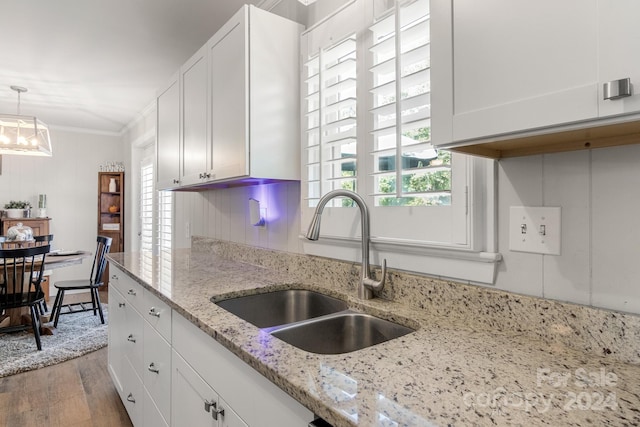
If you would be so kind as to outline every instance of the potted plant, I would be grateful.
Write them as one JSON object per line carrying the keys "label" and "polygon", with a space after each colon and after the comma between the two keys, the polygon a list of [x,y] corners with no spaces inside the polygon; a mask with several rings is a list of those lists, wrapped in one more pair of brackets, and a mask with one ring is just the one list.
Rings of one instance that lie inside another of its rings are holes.
{"label": "potted plant", "polygon": [[12,200],[5,204],[4,208],[8,218],[23,218],[25,215],[25,210],[32,208],[31,203],[27,201],[16,201]]}

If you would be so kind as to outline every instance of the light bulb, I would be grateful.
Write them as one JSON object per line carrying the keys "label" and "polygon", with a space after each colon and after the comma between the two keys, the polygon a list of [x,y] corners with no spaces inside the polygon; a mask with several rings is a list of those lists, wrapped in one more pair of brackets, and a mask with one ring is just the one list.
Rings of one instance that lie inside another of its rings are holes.
{"label": "light bulb", "polygon": [[6,145],[10,143],[10,139],[5,135],[4,134],[0,134],[0,142],[1,142]]}
{"label": "light bulb", "polygon": [[37,147],[38,143],[37,138],[32,138],[31,141],[31,145],[35,147],[36,145]]}
{"label": "light bulb", "polygon": [[17,144],[20,145],[27,145],[27,142],[25,138],[26,137],[20,136],[17,139]]}

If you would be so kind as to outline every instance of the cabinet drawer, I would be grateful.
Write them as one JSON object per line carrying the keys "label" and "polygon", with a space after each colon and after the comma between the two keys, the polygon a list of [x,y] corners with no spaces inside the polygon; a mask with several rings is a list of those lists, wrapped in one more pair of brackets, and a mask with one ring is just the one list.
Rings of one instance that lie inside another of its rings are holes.
{"label": "cabinet drawer", "polygon": [[131,364],[126,360],[123,361],[123,383],[122,400],[133,425],[137,427],[142,425],[142,423],[144,392],[142,383]]}
{"label": "cabinet drawer", "polygon": [[143,370],[143,335],[144,329],[143,324],[143,320],[138,312],[129,305],[126,305],[124,330],[122,338],[124,345],[124,354],[136,371],[138,376],[142,378]]}
{"label": "cabinet drawer", "polygon": [[118,291],[124,296],[127,301],[131,304],[140,312],[143,308],[143,289],[142,285],[138,283],[119,269],[115,267],[111,268],[110,282],[111,286],[115,286]]}
{"label": "cabinet drawer", "polygon": [[171,393],[171,348],[169,344],[149,323],[144,322],[144,347],[143,380],[145,388],[159,409],[163,417],[168,420],[170,419]]}
{"label": "cabinet drawer", "polygon": [[141,314],[148,323],[166,340],[171,344],[171,311],[172,311],[168,305],[162,301],[150,291],[145,289],[144,292],[144,306]]}

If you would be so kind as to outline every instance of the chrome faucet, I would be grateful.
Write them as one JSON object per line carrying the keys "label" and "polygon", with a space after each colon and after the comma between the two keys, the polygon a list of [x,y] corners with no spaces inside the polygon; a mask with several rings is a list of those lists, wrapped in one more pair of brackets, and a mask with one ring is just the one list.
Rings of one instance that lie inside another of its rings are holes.
{"label": "chrome faucet", "polygon": [[328,193],[321,198],[315,210],[314,215],[306,235],[306,238],[313,241],[318,240],[320,231],[321,215],[326,204],[332,199],[336,197],[347,197],[352,199],[359,207],[361,216],[362,236],[362,263],[360,284],[358,288],[358,297],[361,299],[373,299],[373,291],[378,291],[382,289],[385,283],[386,269],[386,259],[383,260],[382,267],[382,277],[380,281],[376,281],[370,277],[369,252],[370,231],[369,220],[369,213],[368,208],[364,200],[355,192],[348,190],[338,189]]}

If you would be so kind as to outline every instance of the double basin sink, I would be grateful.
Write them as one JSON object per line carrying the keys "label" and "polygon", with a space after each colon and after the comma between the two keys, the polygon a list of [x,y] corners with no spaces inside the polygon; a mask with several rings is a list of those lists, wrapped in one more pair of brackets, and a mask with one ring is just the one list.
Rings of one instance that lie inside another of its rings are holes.
{"label": "double basin sink", "polygon": [[415,330],[371,315],[350,310],[344,301],[312,291],[304,290],[283,290],[234,298],[215,302],[219,306],[246,321],[270,333],[275,337],[305,351],[321,354],[342,354],[369,347],[407,334]]}

